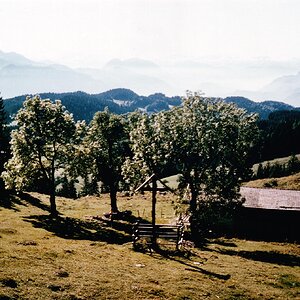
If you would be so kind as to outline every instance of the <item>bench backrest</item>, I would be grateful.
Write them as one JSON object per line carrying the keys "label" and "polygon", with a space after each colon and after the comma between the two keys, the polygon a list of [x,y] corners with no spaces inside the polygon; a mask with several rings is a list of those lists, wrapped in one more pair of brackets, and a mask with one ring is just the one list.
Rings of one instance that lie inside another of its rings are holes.
{"label": "bench backrest", "polygon": [[[183,230],[183,226],[181,225],[172,225],[162,224],[159,224],[155,225],[155,234],[157,238],[173,239],[176,240],[181,236]],[[134,228],[134,233],[133,231],[134,236],[139,237],[152,237],[153,235],[153,228],[152,224],[135,223]]]}

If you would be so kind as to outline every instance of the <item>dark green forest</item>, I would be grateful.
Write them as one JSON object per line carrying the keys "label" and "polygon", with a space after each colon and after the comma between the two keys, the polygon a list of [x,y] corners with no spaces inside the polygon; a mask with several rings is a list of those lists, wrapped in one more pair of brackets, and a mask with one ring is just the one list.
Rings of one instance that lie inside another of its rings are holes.
{"label": "dark green forest", "polygon": [[[140,96],[132,91],[127,89],[122,89],[120,88],[97,94],[89,94],[81,91],[69,93],[41,93],[40,95],[42,99],[49,99],[53,101],[59,99],[69,112],[73,114],[75,120],[84,120],[88,123],[92,120],[95,113],[99,111],[103,111],[106,106],[112,113],[121,114],[132,112],[138,109],[142,110],[148,113],[151,113],[169,109],[172,106],[176,106],[181,104],[181,97],[168,97],[163,94],[159,93],[147,96]],[[28,95],[24,95],[5,100],[4,103],[7,114],[11,117],[15,115],[22,106],[23,103]]]}
{"label": "dark green forest", "polygon": [[[128,89],[119,88],[96,94],[89,94],[81,91],[66,93],[41,93],[40,95],[43,100],[48,98],[53,101],[57,99],[60,99],[67,110],[74,114],[73,115],[75,120],[85,120],[89,122],[97,111],[103,111],[105,107],[108,107],[111,112],[118,114],[122,114],[140,109],[148,113],[151,113],[169,109],[173,106],[177,106],[181,104],[181,97],[177,96],[169,97],[161,93],[157,93],[147,96],[141,96]],[[280,110],[296,110],[298,109],[282,102],[272,101],[255,102],[243,97],[228,97],[223,100],[229,103],[235,103],[238,107],[246,109],[247,112],[252,113],[258,113],[261,120],[266,120],[272,112]],[[5,99],[4,103],[8,116],[14,116],[21,107],[27,96],[33,96],[31,95],[23,95],[8,99]]]}
{"label": "dark green forest", "polygon": [[259,148],[258,154],[256,158],[256,162],[268,160],[300,153],[300,111],[292,110],[294,111],[281,110],[283,111],[278,111],[272,112],[269,116],[267,120],[262,120],[258,121],[258,126],[261,132],[260,139]]}

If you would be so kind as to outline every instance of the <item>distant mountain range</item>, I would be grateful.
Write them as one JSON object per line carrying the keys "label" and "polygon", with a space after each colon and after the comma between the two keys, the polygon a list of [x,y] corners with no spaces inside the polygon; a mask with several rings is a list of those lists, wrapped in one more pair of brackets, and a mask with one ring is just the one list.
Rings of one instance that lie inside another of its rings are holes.
{"label": "distant mountain range", "polygon": [[36,94],[45,92],[53,92],[57,93],[79,91],[84,91],[88,93],[95,93],[119,87],[125,87],[141,93],[150,94],[156,91],[162,91],[171,90],[169,84],[162,79],[158,78],[155,73],[159,73],[159,66],[149,61],[138,59],[131,59],[123,61],[117,59],[109,62],[102,68],[97,69],[89,68],[83,68],[73,69],[63,65],[39,63],[28,59],[21,55],[16,53],[5,53],[0,50],[0,93],[6,98],[24,94]]}
{"label": "distant mountain range", "polygon": [[[177,96],[173,97],[168,97],[161,93],[157,93],[147,96],[141,96],[128,89],[123,89],[119,88],[96,94],[90,94],[83,92],[61,93],[41,93],[40,95],[42,99],[48,98],[52,100],[60,99],[65,107],[73,114],[76,120],[85,120],[89,122],[97,111],[103,111],[105,107],[108,107],[110,111],[119,114],[130,112],[137,110],[143,111],[149,113],[157,112],[163,110],[167,110],[174,106],[177,106],[181,104],[181,97]],[[262,119],[266,119],[271,112],[282,110],[295,110],[296,108],[290,105],[280,102],[272,101],[266,101],[259,103],[255,102],[243,97],[227,97],[223,101],[235,103],[239,107],[246,109],[250,113],[258,113]],[[14,116],[21,107],[23,102],[26,98],[26,95],[24,95],[4,100],[5,108],[10,116]]]}
{"label": "distant mountain range", "polygon": [[294,106],[281,102],[275,101],[271,101],[255,102],[244,97],[232,96],[231,97],[227,97],[223,100],[230,103],[235,103],[238,107],[243,108],[248,112],[251,113],[258,113],[261,119],[267,119],[270,113],[275,112],[273,111],[288,110],[299,110],[300,108],[295,108]]}
{"label": "distant mountain range", "polygon": [[0,51],[0,92],[3,98],[9,98],[24,94],[53,93],[62,93],[78,91],[83,91],[90,94],[97,94],[101,92],[118,88],[130,89],[141,95],[149,95],[154,94],[158,91],[167,95],[184,95],[186,90],[196,91],[201,90],[208,96],[216,97],[237,96],[242,96],[256,101],[273,100],[286,102],[294,106],[300,106],[300,61],[293,61],[279,62],[267,60],[242,61],[234,60],[208,60],[204,58],[197,61],[185,61],[167,62],[159,64],[148,60],[134,58],[122,60],[118,59],[113,59],[101,67],[93,68],[72,68],[54,63],[36,62],[16,53],[7,53]]}
{"label": "distant mountain range", "polygon": [[34,94],[41,93],[45,91],[52,92],[62,92],[78,90],[97,91],[105,89],[105,85],[100,80],[96,80],[89,76],[62,65],[52,64],[51,65],[34,62],[16,53],[8,53],[0,52],[0,91],[4,97],[8,97],[30,93]]}
{"label": "distant mountain range", "polygon": [[287,101],[296,105],[300,105],[300,71],[296,75],[292,75],[284,76],[278,78],[273,81],[257,91],[249,92],[251,91],[240,91],[236,92],[246,96],[252,99],[272,99],[279,100],[281,99]]}

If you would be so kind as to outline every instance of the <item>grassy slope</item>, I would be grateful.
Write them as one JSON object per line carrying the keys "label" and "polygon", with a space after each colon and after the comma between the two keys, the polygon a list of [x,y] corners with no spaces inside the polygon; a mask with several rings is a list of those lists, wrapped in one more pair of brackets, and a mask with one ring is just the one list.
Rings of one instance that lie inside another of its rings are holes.
{"label": "grassy slope", "polygon": [[300,190],[300,173],[284,177],[276,178],[269,178],[253,180],[243,184],[243,186],[259,188],[270,187],[279,189],[294,190]]}
{"label": "grassy slope", "polygon": [[[298,173],[293,175],[277,178],[269,178],[253,180],[242,184],[244,186],[256,188],[262,188],[266,187],[270,188],[270,187],[279,189],[296,190],[300,190],[300,173]],[[272,165],[276,163],[280,165],[287,164],[290,158],[290,156],[288,157],[278,158],[273,160],[267,161],[262,162],[262,166],[266,166],[268,162],[271,166]],[[259,164],[255,164],[252,168],[254,172],[256,172]],[[295,156],[299,159],[300,159],[300,153]]]}
{"label": "grassy slope", "polygon": [[[48,198],[32,192],[31,196],[16,198],[10,203],[0,198],[0,221],[0,299],[96,299],[291,299],[300,297],[300,250],[298,245],[293,244],[256,242],[234,239],[229,240],[225,239],[212,240],[202,249],[193,249],[191,258],[175,256],[167,257],[156,254],[133,252],[130,240],[130,225],[122,222],[114,224],[114,228],[90,220],[87,216],[101,215],[109,210],[109,202],[106,196],[100,198],[86,197],[78,200],[58,199],[58,208],[61,213],[61,218],[55,222],[48,218]],[[120,210],[131,209],[135,215],[139,214],[146,219],[150,217],[150,195],[119,198]],[[171,206],[171,195],[161,195],[158,200],[158,222],[169,222],[175,218]]]}

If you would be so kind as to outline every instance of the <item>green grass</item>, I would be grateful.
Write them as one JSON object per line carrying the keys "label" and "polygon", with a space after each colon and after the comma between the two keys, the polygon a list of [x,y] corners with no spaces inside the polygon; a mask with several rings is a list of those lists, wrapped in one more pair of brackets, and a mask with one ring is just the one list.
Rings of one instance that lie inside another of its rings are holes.
{"label": "green grass", "polygon": [[[114,222],[113,228],[93,217],[109,211],[109,200],[106,195],[99,197],[84,197],[77,200],[58,198],[57,204],[61,215],[55,220],[51,220],[48,215],[48,197],[35,193],[9,199],[0,198],[0,299],[178,299],[300,299],[300,250],[298,245],[285,243],[271,243],[231,239],[212,239],[201,249],[191,248],[189,255],[169,255],[173,252],[154,253],[133,251],[131,243],[131,225],[129,221],[135,221],[133,216],[127,221]],[[131,210],[136,215],[150,221],[151,211],[151,198],[149,194],[130,197],[119,195],[119,206],[120,210]],[[171,194],[158,196],[157,212],[158,222],[165,223],[174,221],[175,217],[171,202],[175,200]]]}

